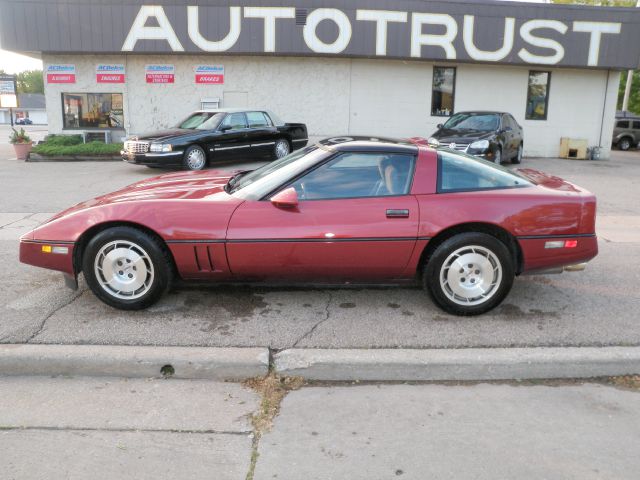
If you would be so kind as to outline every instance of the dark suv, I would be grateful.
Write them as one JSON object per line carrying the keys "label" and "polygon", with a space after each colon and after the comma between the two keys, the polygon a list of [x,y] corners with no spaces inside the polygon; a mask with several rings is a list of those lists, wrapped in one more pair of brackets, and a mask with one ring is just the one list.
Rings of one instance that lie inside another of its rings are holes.
{"label": "dark suv", "polygon": [[474,155],[499,164],[503,161],[509,160],[516,164],[521,163],[523,150],[523,130],[511,114],[503,112],[479,111],[459,112],[450,117],[444,125],[438,125],[438,130],[427,139],[430,146],[448,148]]}
{"label": "dark suv", "polygon": [[616,117],[613,135],[613,143],[618,149],[626,151],[636,146],[640,143],[640,116],[636,116],[627,112],[617,112]]}

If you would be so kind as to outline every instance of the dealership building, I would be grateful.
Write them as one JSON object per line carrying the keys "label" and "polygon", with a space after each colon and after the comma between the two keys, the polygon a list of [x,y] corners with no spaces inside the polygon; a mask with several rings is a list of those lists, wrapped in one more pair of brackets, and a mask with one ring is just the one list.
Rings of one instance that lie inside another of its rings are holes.
{"label": "dealership building", "polygon": [[609,154],[621,71],[640,64],[640,9],[610,8],[472,0],[435,1],[415,0],[182,0],[116,0],[105,2],[94,0],[0,0],[0,48],[40,57],[44,62],[46,107],[50,133],[87,133],[119,141],[122,137],[170,127],[194,110],[221,107],[251,107],[271,109],[287,122],[305,122],[311,136],[359,135],[406,137],[427,137],[453,113],[468,110],[509,111],[524,128],[524,151],[527,156],[558,156],[561,137],[586,140],[589,146],[601,146],[604,158]]}

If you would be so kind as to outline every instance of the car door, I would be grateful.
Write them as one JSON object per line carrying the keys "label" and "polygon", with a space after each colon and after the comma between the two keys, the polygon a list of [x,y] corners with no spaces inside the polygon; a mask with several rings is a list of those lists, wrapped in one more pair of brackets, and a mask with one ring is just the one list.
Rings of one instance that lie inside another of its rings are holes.
{"label": "car door", "polygon": [[224,159],[234,159],[248,154],[250,149],[249,132],[246,117],[244,112],[236,112],[227,114],[218,127],[218,135],[212,138],[213,142],[210,146],[210,151],[213,155],[215,160]]}
{"label": "car door", "polygon": [[269,118],[264,112],[258,111],[250,111],[246,113],[249,131],[249,142],[251,146],[251,155],[261,156],[273,153],[275,144],[276,136],[278,132],[276,127],[273,126]]}
{"label": "car door", "polygon": [[510,115],[506,114],[502,116],[502,129],[504,137],[504,148],[503,155],[506,160],[514,156],[516,152],[515,139],[517,136],[516,126],[511,120]]}
{"label": "car door", "polygon": [[227,231],[227,255],[231,270],[235,276],[254,278],[280,278],[314,280],[366,280],[399,278],[407,265],[416,242],[419,219],[418,203],[415,197],[409,194],[416,158],[409,154],[345,152],[336,155],[279,190],[294,187],[299,199],[297,208],[280,208],[271,203],[268,199],[244,202],[233,214]]}

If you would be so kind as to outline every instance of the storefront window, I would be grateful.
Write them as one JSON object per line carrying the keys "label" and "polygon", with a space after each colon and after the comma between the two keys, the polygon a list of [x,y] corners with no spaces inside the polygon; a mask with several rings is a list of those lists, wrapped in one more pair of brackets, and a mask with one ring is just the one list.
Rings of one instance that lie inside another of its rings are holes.
{"label": "storefront window", "polygon": [[542,71],[529,71],[526,111],[526,119],[531,120],[546,120],[548,107],[550,81],[551,73]]}
{"label": "storefront window", "polygon": [[63,111],[63,129],[71,129],[94,128],[96,129],[124,128],[123,109],[123,95],[119,93],[62,93]]}
{"label": "storefront window", "polygon": [[454,103],[455,87],[456,71],[455,67],[434,67],[433,72],[432,103],[431,116],[451,116],[454,112]]}

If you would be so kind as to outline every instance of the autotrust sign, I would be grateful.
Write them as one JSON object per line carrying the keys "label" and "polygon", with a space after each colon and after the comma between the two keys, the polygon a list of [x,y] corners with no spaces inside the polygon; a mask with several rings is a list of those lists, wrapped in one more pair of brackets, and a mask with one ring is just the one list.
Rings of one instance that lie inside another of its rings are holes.
{"label": "autotrust sign", "polygon": [[[568,5],[516,3],[478,0],[427,1],[419,0],[294,0],[286,3],[259,1],[259,5],[225,0],[160,0],[150,4],[142,0],[124,0],[106,8],[92,0],[59,1],[53,0],[31,0],[27,2],[0,1],[0,41],[3,47],[17,50],[70,53],[79,52],[104,53],[129,52],[137,53],[208,52],[219,54],[306,55],[413,59],[622,69],[638,66],[640,57],[640,9],[579,7]],[[56,14],[48,16],[45,33],[26,37],[12,34],[28,27],[33,10],[51,11],[54,5]],[[101,18],[92,24],[92,36],[84,35],[82,29],[69,29],[63,18]]]}

